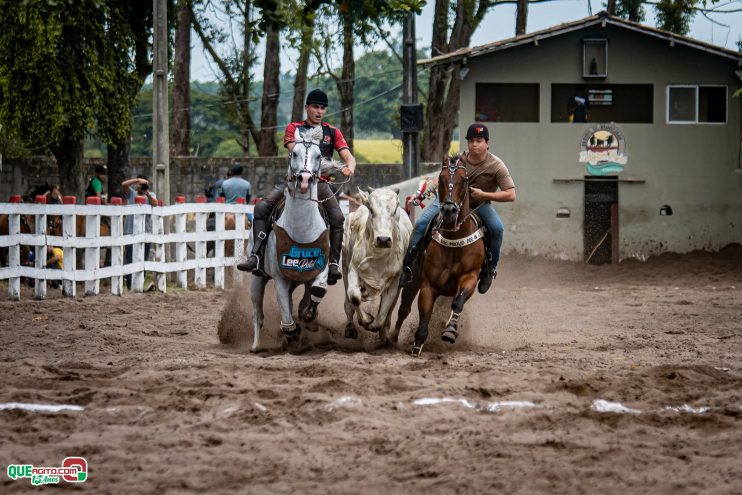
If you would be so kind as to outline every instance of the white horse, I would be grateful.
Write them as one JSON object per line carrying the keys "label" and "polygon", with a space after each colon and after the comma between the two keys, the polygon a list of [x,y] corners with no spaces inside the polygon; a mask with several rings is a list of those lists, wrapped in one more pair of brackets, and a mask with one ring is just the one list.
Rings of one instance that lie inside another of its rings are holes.
{"label": "white horse", "polygon": [[[282,214],[276,222],[267,239],[265,262],[265,273],[274,280],[276,294],[281,314],[281,330],[291,344],[298,342],[302,328],[293,320],[293,304],[291,294],[297,286],[304,284],[306,289],[299,308],[300,320],[310,322],[316,318],[318,305],[326,291],[328,271],[329,241],[329,231],[319,207],[317,188],[322,166],[322,158],[319,146],[323,130],[318,127],[304,132],[296,131],[296,143],[289,157],[288,180],[284,190],[285,204]],[[268,278],[253,275],[251,289],[254,338],[251,351],[256,352],[263,349],[260,338],[264,319],[263,306],[264,293]],[[254,242],[251,237],[249,250]]]}

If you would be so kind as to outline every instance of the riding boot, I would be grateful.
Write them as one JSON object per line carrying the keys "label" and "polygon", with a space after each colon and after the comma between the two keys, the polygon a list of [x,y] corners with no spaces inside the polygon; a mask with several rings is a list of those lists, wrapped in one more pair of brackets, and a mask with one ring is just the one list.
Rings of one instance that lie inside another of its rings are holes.
{"label": "riding boot", "polygon": [[415,260],[417,253],[418,245],[416,244],[410,246],[407,251],[404,258],[403,263],[402,271],[399,282],[399,287],[405,286],[412,282],[413,275],[412,272],[412,266]]}
{"label": "riding boot", "polygon": [[269,223],[267,220],[254,218],[252,227],[254,231],[255,236],[252,254],[243,262],[236,265],[237,269],[241,271],[253,272],[256,275],[265,277],[264,266],[265,246],[269,230]]}
{"label": "riding boot", "polygon": [[479,277],[478,290],[479,294],[485,294],[489,289],[493,281],[496,277],[497,273],[493,266],[492,261],[492,256],[490,252],[487,252],[485,258]]}
{"label": "riding boot", "polygon": [[338,281],[342,279],[342,274],[339,265],[343,235],[343,228],[338,229],[330,228],[330,257],[328,277],[328,285],[335,285]]}

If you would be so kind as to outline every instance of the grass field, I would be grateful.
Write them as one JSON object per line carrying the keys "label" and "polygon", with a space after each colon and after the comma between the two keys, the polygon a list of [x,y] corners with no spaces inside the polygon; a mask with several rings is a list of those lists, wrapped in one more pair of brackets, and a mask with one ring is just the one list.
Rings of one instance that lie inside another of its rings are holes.
{"label": "grass field", "polygon": [[[401,140],[387,139],[355,139],[353,145],[353,152],[358,163],[376,163],[385,164],[402,163],[402,159],[403,145]],[[452,154],[459,151],[459,141],[453,141],[449,150]]]}

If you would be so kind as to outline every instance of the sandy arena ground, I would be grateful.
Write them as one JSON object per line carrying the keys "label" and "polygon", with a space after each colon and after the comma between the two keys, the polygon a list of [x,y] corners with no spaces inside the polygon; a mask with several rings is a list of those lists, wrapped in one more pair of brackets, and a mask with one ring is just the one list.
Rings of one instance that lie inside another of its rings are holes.
{"label": "sandy arena ground", "polygon": [[[742,494],[742,246],[731,246],[716,254],[696,253],[600,267],[511,256],[503,259],[498,280],[486,296],[477,295],[469,302],[462,338],[451,350],[432,335],[421,359],[408,357],[408,345],[365,352],[326,344],[299,355],[248,353],[247,291],[178,291],[62,300],[54,289],[46,301],[33,301],[27,289],[21,302],[0,301],[0,403],[76,404],[84,410],[55,413],[0,410],[2,493],[37,493],[28,479],[11,481],[5,471],[8,464],[59,465],[65,456],[83,456],[89,461],[89,479],[81,485],[46,486],[45,493],[63,490],[102,494],[144,493],[415,494],[447,493],[684,494]],[[343,342],[342,288],[336,285],[320,307],[321,334]],[[617,403],[635,412],[598,412],[599,400]],[[220,345],[217,328],[225,335],[243,334],[242,344]],[[267,303],[267,331],[275,334],[276,305]],[[401,340],[409,339],[412,317]]]}

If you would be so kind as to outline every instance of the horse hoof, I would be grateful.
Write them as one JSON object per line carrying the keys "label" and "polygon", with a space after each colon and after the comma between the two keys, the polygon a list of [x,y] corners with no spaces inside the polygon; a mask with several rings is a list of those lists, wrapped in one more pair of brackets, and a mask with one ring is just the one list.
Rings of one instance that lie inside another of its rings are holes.
{"label": "horse hoof", "polygon": [[307,323],[312,322],[316,319],[317,315],[317,311],[316,306],[309,306],[301,313],[301,317],[302,321],[307,322]]}
{"label": "horse hoof", "polygon": [[367,327],[365,327],[366,330],[373,333],[377,333],[380,331],[381,327],[372,324]]}
{"label": "horse hoof", "polygon": [[414,345],[413,346],[411,352],[411,356],[415,358],[419,358],[421,354],[423,346],[422,343],[420,346]]}
{"label": "horse hoof", "polygon": [[290,330],[282,328],[282,331],[285,336],[289,339],[298,339],[299,336],[301,331],[301,327],[297,324],[295,324],[294,328]]}
{"label": "horse hoof", "polygon": [[446,329],[441,335],[441,339],[446,342],[452,344],[456,343],[457,336],[457,332],[454,330],[450,329]]}

